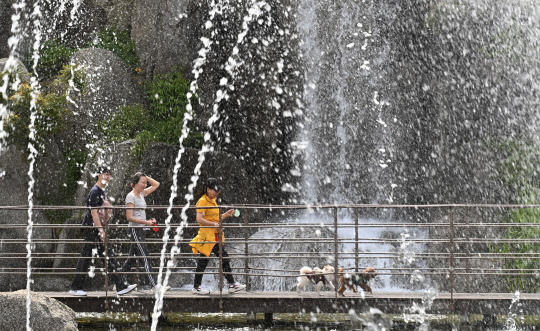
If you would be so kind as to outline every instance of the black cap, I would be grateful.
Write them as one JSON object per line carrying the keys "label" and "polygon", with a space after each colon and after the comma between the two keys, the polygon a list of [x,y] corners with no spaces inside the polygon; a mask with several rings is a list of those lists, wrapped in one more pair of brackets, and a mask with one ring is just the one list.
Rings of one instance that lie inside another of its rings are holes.
{"label": "black cap", "polygon": [[111,173],[110,169],[106,166],[99,166],[98,168],[97,166],[96,173],[99,175],[107,173]]}
{"label": "black cap", "polygon": [[220,182],[217,178],[210,178],[207,180],[206,187],[214,190],[219,192],[220,191],[223,189]]}

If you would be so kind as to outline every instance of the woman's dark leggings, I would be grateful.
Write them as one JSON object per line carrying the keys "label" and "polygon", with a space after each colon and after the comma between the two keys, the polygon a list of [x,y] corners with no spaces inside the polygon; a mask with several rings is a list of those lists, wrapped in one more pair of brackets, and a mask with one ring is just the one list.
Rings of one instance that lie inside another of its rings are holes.
{"label": "woman's dark leggings", "polygon": [[[195,277],[194,282],[194,287],[199,288],[202,282],[203,274],[209,262],[209,258],[205,257],[203,254],[199,254],[199,258],[197,260],[197,264]],[[234,277],[230,274],[231,270],[230,263],[227,252],[222,248],[223,265],[222,265],[225,278],[229,284],[234,284]],[[219,256],[219,245],[215,244],[211,252],[218,256]]]}

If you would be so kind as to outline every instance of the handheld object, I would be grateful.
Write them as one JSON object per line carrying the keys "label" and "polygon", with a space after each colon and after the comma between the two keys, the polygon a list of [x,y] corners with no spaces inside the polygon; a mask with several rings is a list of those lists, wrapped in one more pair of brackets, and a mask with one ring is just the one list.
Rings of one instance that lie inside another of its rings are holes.
{"label": "handheld object", "polygon": [[[158,232],[159,230],[160,229],[156,226],[152,227],[152,229],[154,232]],[[157,225],[157,220],[154,218],[152,218],[152,220],[154,224],[155,225]]]}

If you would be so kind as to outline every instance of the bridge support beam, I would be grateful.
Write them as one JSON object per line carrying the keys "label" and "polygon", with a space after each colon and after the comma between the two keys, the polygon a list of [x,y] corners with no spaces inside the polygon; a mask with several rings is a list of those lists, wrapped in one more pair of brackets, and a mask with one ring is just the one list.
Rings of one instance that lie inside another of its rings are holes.
{"label": "bridge support beam", "polygon": [[484,314],[483,316],[482,325],[482,329],[485,330],[490,330],[497,325],[497,316],[493,314]]}
{"label": "bridge support beam", "polygon": [[273,313],[264,313],[264,320],[266,324],[273,324]]}

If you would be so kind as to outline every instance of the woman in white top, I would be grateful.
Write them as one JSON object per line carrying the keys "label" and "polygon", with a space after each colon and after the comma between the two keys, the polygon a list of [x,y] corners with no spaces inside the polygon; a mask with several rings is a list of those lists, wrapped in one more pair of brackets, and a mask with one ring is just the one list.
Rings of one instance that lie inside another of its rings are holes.
{"label": "woman in white top", "polygon": [[145,240],[146,236],[145,232],[153,225],[155,225],[155,219],[147,219],[145,210],[146,206],[145,197],[152,193],[159,187],[160,183],[141,172],[137,172],[132,178],[131,183],[132,191],[126,197],[125,203],[126,207],[130,207],[135,209],[126,209],[126,216],[129,223],[128,231],[131,239],[134,243],[131,244],[130,249],[129,256],[122,268],[122,272],[129,272],[136,259],[129,258],[133,256],[139,256],[142,261],[144,269],[147,273],[151,285],[154,290],[157,288],[155,278],[152,274],[153,270],[151,262],[148,258],[149,252]]}

